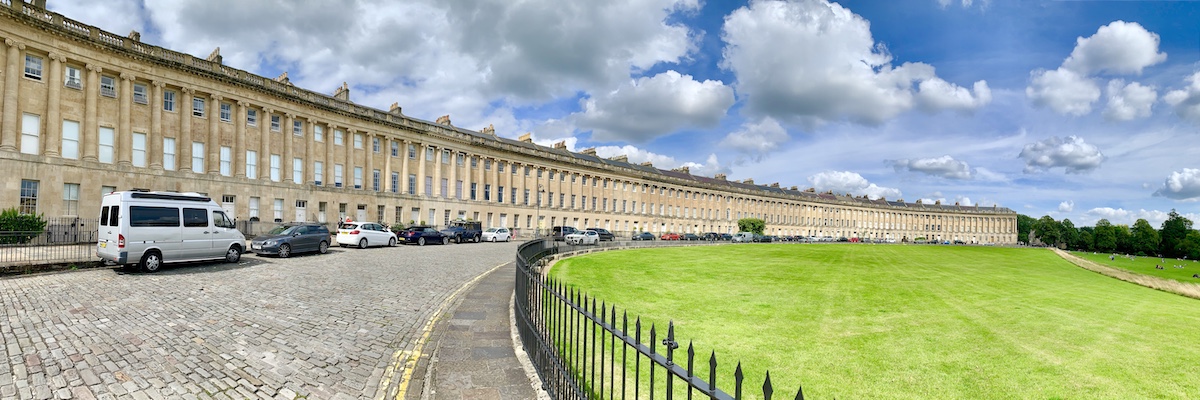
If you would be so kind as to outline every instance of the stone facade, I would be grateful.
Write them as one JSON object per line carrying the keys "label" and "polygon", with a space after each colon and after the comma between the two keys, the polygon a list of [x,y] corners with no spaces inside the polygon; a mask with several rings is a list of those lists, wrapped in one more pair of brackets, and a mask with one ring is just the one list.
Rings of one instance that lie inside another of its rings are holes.
{"label": "stone facade", "polygon": [[452,126],[448,115],[431,122],[404,116],[398,104],[387,112],[350,103],[350,88],[344,84],[332,96],[297,88],[284,75],[274,80],[222,65],[218,51],[204,59],[141,43],[137,34],[118,36],[17,0],[0,6],[3,57],[0,126],[0,207],[15,207],[52,217],[75,216],[95,218],[102,194],[112,190],[144,189],[204,193],[225,206],[237,219],[334,221],[346,217],[392,223],[421,222],[440,225],[458,217],[479,220],[488,226],[506,226],[525,232],[557,225],[606,228],[616,232],[735,232],[738,218],[757,217],[766,220],[769,234],[904,239],[918,238],[1000,243],[1016,243],[1016,213],[1006,208],[910,203],[849,197],[735,181],[691,175],[686,169],[662,170],[647,164],[631,164],[623,157],[600,159],[594,151],[570,152],[561,145],[546,147],[496,136],[491,126],[478,132]]}

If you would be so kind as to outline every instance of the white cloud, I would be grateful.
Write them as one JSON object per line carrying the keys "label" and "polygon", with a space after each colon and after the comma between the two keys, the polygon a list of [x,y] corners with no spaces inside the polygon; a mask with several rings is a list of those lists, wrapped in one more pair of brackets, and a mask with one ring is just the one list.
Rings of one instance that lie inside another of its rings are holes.
{"label": "white cloud", "polygon": [[[777,121],[767,116],[757,123],[744,123],[739,130],[728,134],[718,145],[723,148],[729,148],[740,153],[748,159],[756,162],[761,160],[768,154],[774,151],[783,143],[789,139],[787,132]],[[745,159],[739,157],[738,163],[741,164]]]}
{"label": "white cloud", "polygon": [[992,182],[1007,182],[1009,179],[1004,174],[992,171],[989,169],[982,167],[976,167],[974,170],[974,178],[981,181]]}
{"label": "white cloud", "polygon": [[48,10],[62,14],[68,18],[74,19],[123,36],[133,30],[137,30],[146,33],[145,24],[145,15],[140,8],[141,1],[128,0],[95,1],[91,0],[54,0],[46,2],[46,6]]}
{"label": "white cloud", "polygon": [[1169,92],[1163,96],[1163,100],[1175,108],[1175,112],[1179,117],[1194,123],[1200,124],[1200,72],[1196,72],[1184,80],[1189,84],[1185,88],[1176,90]]}
{"label": "white cloud", "polygon": [[715,127],[735,101],[733,90],[718,81],[708,80],[700,82],[672,70],[650,77],[645,77],[629,82],[610,92],[581,101],[582,112],[573,115],[580,129],[592,129],[592,139],[598,141],[628,141],[638,143],[649,141],[659,136],[666,135],[687,127]]}
{"label": "white cloud", "polygon": [[894,199],[900,198],[902,194],[899,189],[882,187],[868,181],[858,173],[847,171],[825,171],[808,177],[807,179],[811,186],[820,192],[831,190],[836,193],[842,194],[846,193],[854,195],[866,195],[870,198],[875,199],[882,197]]}
{"label": "white cloud", "polygon": [[1026,89],[1026,95],[1035,105],[1048,107],[1055,112],[1065,115],[1081,116],[1090,113],[1092,104],[1100,98],[1101,94],[1100,88],[1094,81],[1071,70],[1061,68],[1053,70],[1038,70],[1031,72],[1031,84]]}
{"label": "white cloud", "polygon": [[1132,82],[1127,85],[1120,78],[1109,81],[1106,91],[1107,93],[1108,105],[1104,112],[1104,116],[1111,121],[1128,121],[1133,119],[1149,117],[1151,113],[1151,106],[1157,99],[1157,92],[1153,86],[1144,86],[1137,82]]}
{"label": "white cloud", "polygon": [[1053,137],[1037,142],[1026,145],[1019,155],[1026,162],[1025,173],[1031,173],[1058,167],[1064,167],[1067,173],[1081,173],[1090,171],[1098,168],[1105,158],[1096,146],[1085,143],[1081,137],[1071,136],[1065,138]]}
{"label": "white cloud", "polygon": [[721,66],[737,75],[737,91],[745,97],[748,111],[755,115],[767,115],[782,121],[817,125],[833,120],[845,119],[871,124],[879,124],[918,105],[927,110],[972,110],[990,101],[990,92],[982,81],[975,85],[976,93],[972,96],[967,90],[938,79],[932,66],[922,63],[907,63],[893,67],[891,56],[883,45],[875,42],[871,34],[869,22],[838,4],[822,0],[790,1],[756,1],[726,16],[721,38],[726,42]]}
{"label": "white cloud", "polygon": [[1074,208],[1074,201],[1067,200],[1060,203],[1058,207],[1058,211],[1066,213],[1072,212]]}
{"label": "white cloud", "polygon": [[[947,7],[955,2],[955,0],[937,0],[937,3],[943,8]],[[963,8],[969,8],[973,5],[974,1],[972,0],[961,0],[961,4]],[[982,8],[986,8],[990,2],[990,0],[982,0],[980,2]]]}
{"label": "white cloud", "polygon": [[1200,169],[1185,168],[1181,171],[1176,171],[1171,173],[1165,180],[1163,184],[1153,195],[1165,197],[1177,200],[1194,201],[1200,200]]}
{"label": "white cloud", "polygon": [[1144,68],[1165,61],[1168,54],[1158,52],[1159,36],[1147,30],[1136,22],[1127,22],[1118,20],[1099,28],[1093,36],[1086,38],[1077,38],[1076,46],[1069,57],[1063,63],[1063,67],[1084,75],[1105,72],[1115,74],[1140,74]]}
{"label": "white cloud", "polygon": [[709,155],[704,163],[685,162],[680,165],[688,167],[690,172],[692,175],[713,177],[717,174],[729,174],[731,171],[729,167],[720,163],[715,153]]}
{"label": "white cloud", "polygon": [[899,172],[906,170],[917,172],[949,179],[972,179],[971,168],[966,162],[954,159],[952,156],[946,155],[940,157],[919,159],[905,159],[890,161],[896,171]]}

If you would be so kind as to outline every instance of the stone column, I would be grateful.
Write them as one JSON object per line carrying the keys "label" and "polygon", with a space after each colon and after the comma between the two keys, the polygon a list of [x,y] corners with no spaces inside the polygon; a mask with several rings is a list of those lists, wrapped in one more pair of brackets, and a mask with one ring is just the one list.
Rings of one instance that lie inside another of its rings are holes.
{"label": "stone column", "polygon": [[17,151],[17,133],[19,77],[23,72],[20,54],[25,48],[24,44],[7,38],[4,43],[8,46],[3,93],[2,122],[0,126],[1,133],[0,138],[0,151],[8,151],[13,152]]}
{"label": "stone column", "polygon": [[151,113],[151,124],[150,133],[148,136],[148,142],[149,167],[155,171],[159,171],[163,169],[162,161],[164,152],[163,147],[162,105],[163,99],[163,89],[164,83],[160,81],[152,81],[152,89],[150,105]]}
{"label": "stone column", "polygon": [[407,188],[406,186],[409,173],[409,167],[410,161],[408,158],[408,152],[407,147],[411,142],[404,140],[400,140],[401,152],[402,150],[401,159],[401,187],[400,192],[406,194],[407,194]]}
{"label": "stone column", "polygon": [[186,109],[191,107],[195,90],[191,88],[183,88],[181,91],[183,99],[182,104],[185,106],[180,109],[180,126],[179,139],[176,141],[179,148],[179,154],[177,163],[182,167],[180,171],[202,173],[205,171],[192,171],[192,143],[193,139],[191,130],[192,126],[192,112]]}
{"label": "stone column", "polygon": [[259,125],[260,129],[260,148],[257,161],[258,177],[256,178],[266,181],[270,181],[270,162],[271,138],[270,121],[274,110],[270,108],[263,108],[263,112],[261,116]]}
{"label": "stone column", "polygon": [[[457,182],[457,171],[459,167],[457,163],[458,153],[453,150],[450,155],[450,169],[449,167],[450,174],[448,184],[448,189],[450,197],[456,200],[462,200],[457,197],[458,191],[455,189],[458,187]],[[463,187],[463,191],[468,191],[469,188]]]}
{"label": "stone column", "polygon": [[423,144],[419,147],[417,156],[418,166],[418,170],[416,178],[416,187],[418,196],[432,195],[432,193],[425,193],[425,188],[424,184],[426,172],[426,164],[429,162],[426,158],[427,146]]}
{"label": "stone column", "polygon": [[334,153],[334,146],[333,139],[337,126],[330,123],[327,127],[325,142],[325,151],[324,176],[322,185],[332,187],[335,178],[333,173],[335,164]]}
{"label": "stone column", "polygon": [[[343,140],[345,151],[345,156],[343,172],[344,176],[343,179],[343,187],[348,188],[353,188],[353,160],[354,156],[353,139],[356,131],[348,127],[345,132]],[[348,214],[351,210],[346,210]]]}
{"label": "stone column", "polygon": [[491,182],[493,193],[491,194],[491,198],[493,202],[497,201],[499,196],[499,189],[500,185],[499,174],[499,164],[500,160],[498,158],[492,157],[492,167],[491,171],[492,175],[492,182]]}
{"label": "stone column", "polygon": [[293,148],[294,142],[293,123],[295,115],[291,113],[284,113],[285,117],[281,129],[284,137],[284,141],[281,164],[281,180],[285,182],[292,182]]}
{"label": "stone column", "polygon": [[400,190],[397,188],[393,188],[391,184],[392,160],[394,157],[391,156],[391,146],[394,141],[391,137],[383,136],[381,145],[384,152],[384,168],[381,174],[381,191]]}
{"label": "stone column", "polygon": [[136,78],[130,73],[123,72],[118,76],[121,80],[118,99],[119,107],[119,126],[116,132],[117,136],[115,143],[117,158],[117,165],[126,167],[131,166],[132,152],[132,134],[131,117],[132,87],[131,82]]}
{"label": "stone column", "polygon": [[[441,165],[443,161],[443,153],[442,149],[435,148],[432,169],[433,167],[433,175],[431,193],[430,192],[431,197],[437,197],[448,198],[448,195],[442,191],[440,183],[442,176],[442,169]],[[447,191],[449,188],[449,182],[447,185]]]}
{"label": "stone column", "polygon": [[206,159],[206,167],[209,174],[220,175],[220,130],[219,126],[220,110],[220,106],[223,99],[220,95],[213,93],[209,97],[211,104],[207,112],[208,122],[208,137],[206,141],[206,150],[207,154]]}
{"label": "stone column", "polygon": [[247,108],[249,104],[245,101],[237,101],[236,117],[234,118],[235,130],[233,157],[233,164],[234,176],[238,178],[246,178],[245,153],[247,149],[246,144],[246,127],[247,123],[246,118]]}
{"label": "stone column", "polygon": [[103,69],[99,66],[94,64],[89,64],[85,66],[87,72],[85,95],[85,111],[84,120],[82,124],[82,135],[80,145],[83,156],[83,161],[92,162],[98,162],[98,122],[97,113],[99,90],[99,72]]}
{"label": "stone column", "polygon": [[474,156],[469,153],[463,153],[464,160],[463,169],[463,199],[466,201],[470,201],[470,187],[473,180],[473,176],[474,172],[471,168],[471,161]]}
{"label": "stone column", "polygon": [[49,80],[47,102],[46,131],[45,140],[43,140],[43,154],[49,157],[60,157],[62,120],[60,114],[61,100],[62,76],[63,70],[62,63],[66,61],[64,56],[52,52],[48,54],[50,61]]}
{"label": "stone column", "polygon": [[374,190],[373,181],[373,177],[375,153],[374,154],[373,143],[374,137],[372,133],[364,132],[365,167],[363,173],[363,190]]}

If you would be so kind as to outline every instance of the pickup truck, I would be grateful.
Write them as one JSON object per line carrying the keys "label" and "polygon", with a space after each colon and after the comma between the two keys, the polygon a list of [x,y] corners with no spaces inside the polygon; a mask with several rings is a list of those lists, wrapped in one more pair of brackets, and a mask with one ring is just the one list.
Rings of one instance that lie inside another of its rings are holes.
{"label": "pickup truck", "polygon": [[479,243],[482,235],[481,223],[474,221],[455,220],[451,222],[449,227],[440,231],[445,235],[456,243],[472,242]]}

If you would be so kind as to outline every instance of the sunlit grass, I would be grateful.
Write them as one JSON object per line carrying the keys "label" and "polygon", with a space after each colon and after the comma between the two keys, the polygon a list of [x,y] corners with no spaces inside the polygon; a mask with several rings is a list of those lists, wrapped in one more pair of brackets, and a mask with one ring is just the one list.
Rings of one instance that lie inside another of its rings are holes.
{"label": "sunlit grass", "polygon": [[[1102,265],[1126,270],[1137,273],[1171,279],[1183,282],[1200,283],[1200,279],[1192,276],[1200,273],[1200,262],[1193,260],[1153,257],[1132,257],[1118,255],[1114,256],[1110,253],[1071,252],[1077,256]],[[1161,270],[1154,267],[1163,266]]]}
{"label": "sunlit grass", "polygon": [[791,397],[801,382],[808,398],[1184,398],[1200,393],[1200,348],[1190,341],[1200,323],[1200,301],[1136,286],[1075,267],[1047,250],[960,246],[832,245],[773,244],[613,251],[566,259],[553,268],[552,276],[661,327],[673,319],[683,351],[689,338],[694,340],[703,365],[712,349],[723,363],[721,380],[727,388],[735,361],[741,360],[747,374],[748,394],[759,390],[764,369],[770,369],[777,393]]}

